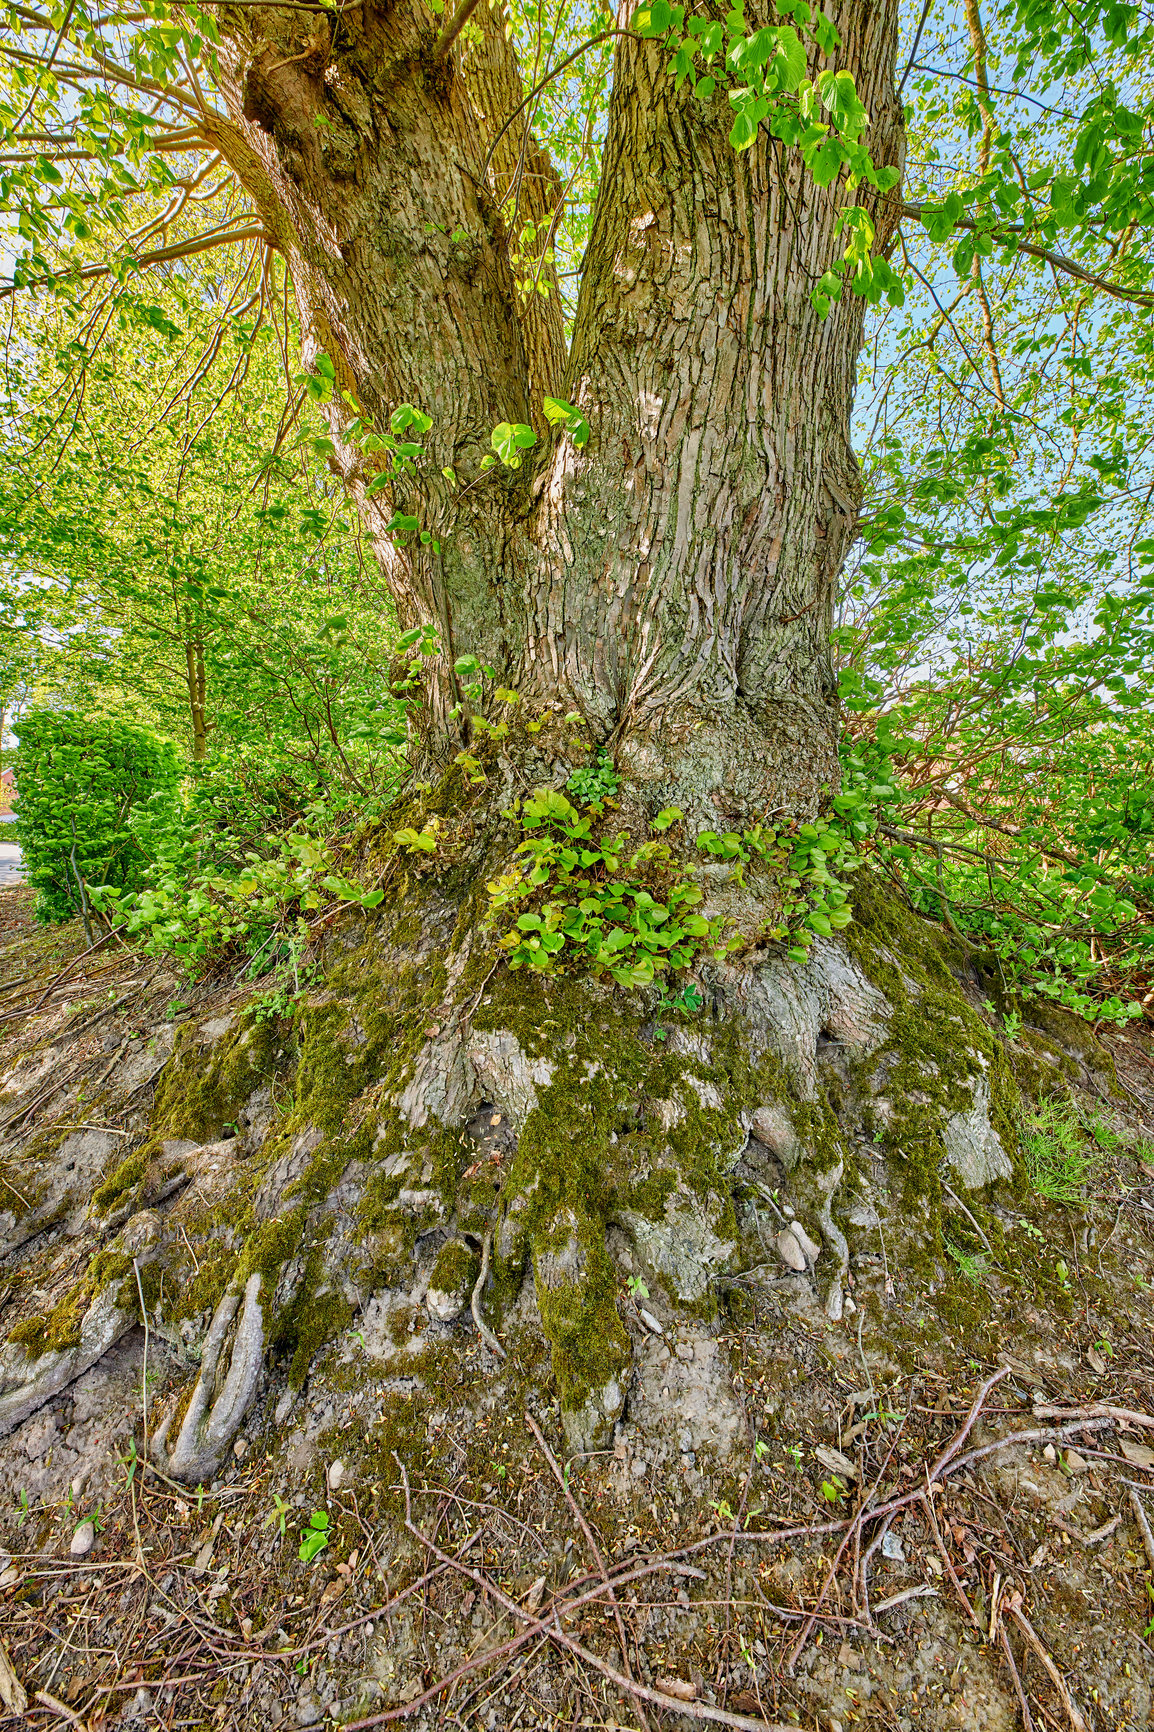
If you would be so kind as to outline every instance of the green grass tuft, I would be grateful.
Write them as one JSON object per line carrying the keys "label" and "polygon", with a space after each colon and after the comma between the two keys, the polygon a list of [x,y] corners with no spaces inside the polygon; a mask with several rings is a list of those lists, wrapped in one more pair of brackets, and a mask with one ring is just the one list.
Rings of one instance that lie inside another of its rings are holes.
{"label": "green grass tuft", "polygon": [[1032,1188],[1041,1199],[1074,1208],[1082,1202],[1084,1188],[1100,1167],[1105,1140],[1101,1134],[1105,1128],[1098,1119],[1089,1125],[1069,1102],[1049,1100],[1044,1102],[1022,1123],[1021,1138]]}

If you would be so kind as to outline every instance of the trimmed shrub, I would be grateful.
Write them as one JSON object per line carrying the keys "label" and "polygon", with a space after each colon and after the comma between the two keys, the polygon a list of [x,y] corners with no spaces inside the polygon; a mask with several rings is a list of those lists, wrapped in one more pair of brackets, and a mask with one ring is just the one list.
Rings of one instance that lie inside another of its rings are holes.
{"label": "trimmed shrub", "polygon": [[45,921],[62,921],[80,914],[87,926],[91,887],[109,885],[121,890],[139,889],[148,860],[133,830],[133,817],[147,806],[151,814],[175,803],[179,763],[173,747],[145,729],[108,717],[93,718],[66,711],[39,710],[21,717],[16,760],[17,834],[25,859],[26,881],[37,891],[36,916]]}

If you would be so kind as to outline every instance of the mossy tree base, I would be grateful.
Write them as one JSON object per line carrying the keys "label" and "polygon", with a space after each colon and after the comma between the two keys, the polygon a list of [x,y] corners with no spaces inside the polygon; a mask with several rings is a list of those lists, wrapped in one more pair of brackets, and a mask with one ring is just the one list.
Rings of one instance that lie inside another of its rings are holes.
{"label": "mossy tree base", "polygon": [[[708,1325],[727,1282],[750,1266],[813,1283],[829,1321],[841,1319],[852,1258],[885,1244],[904,1267],[931,1266],[941,1244],[942,1211],[960,1196],[971,1219],[997,1231],[988,1204],[1023,1181],[1015,1128],[1019,1092],[1009,1053],[980,1009],[984,989],[969,957],[863,873],[848,941],[817,942],[805,966],[763,951],[701,972],[702,1012],[656,1018],[657,990],[628,992],[597,979],[508,972],[482,922],[483,888],[507,844],[498,826],[472,839],[394,877],[383,908],[330,933],[322,985],[279,1024],[242,1009],[184,1032],[157,1091],[151,1126],[82,1197],[91,1234],[147,1240],[149,1322],[188,1351],[190,1385],[160,1431],[171,1472],[198,1480],[212,1473],[257,1397],[300,1388],[325,1344],[369,1318],[386,1319],[407,1353],[414,1321],[473,1340],[471,1303],[483,1246],[492,1247],[487,1281],[476,1297],[491,1330],[530,1293],[572,1449],[602,1448],[629,1401],[633,1330],[646,1299]],[[85,1366],[85,1319],[114,1312],[121,1332],[139,1318],[139,1295],[124,1283],[125,1258],[98,1258],[49,1316],[32,1313],[2,1348],[0,1412],[14,1423]],[[1019,1047],[1016,1062],[1032,1091],[1064,1080]]]}

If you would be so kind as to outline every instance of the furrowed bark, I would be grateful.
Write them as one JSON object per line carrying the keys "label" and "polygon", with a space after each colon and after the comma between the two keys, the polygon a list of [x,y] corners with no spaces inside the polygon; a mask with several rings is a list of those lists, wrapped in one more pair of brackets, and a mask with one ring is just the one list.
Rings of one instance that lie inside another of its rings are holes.
{"label": "furrowed bark", "polygon": [[[827,649],[834,584],[855,525],[861,491],[848,426],[862,322],[862,305],[847,295],[823,323],[809,301],[812,284],[839,254],[834,228],[845,188],[816,189],[794,153],[780,151],[766,136],[740,157],[728,144],[731,109],[722,93],[703,106],[664,76],[660,50],[627,42],[619,51],[599,204],[582,287],[570,374],[574,395],[599,406],[597,460],[550,492],[547,505],[558,544],[576,540],[578,518],[614,524],[599,540],[598,593],[583,596],[557,560],[537,608],[539,656],[557,649],[549,618],[565,617],[565,671],[601,724],[619,736],[631,769],[665,794],[689,783],[728,816],[777,808],[805,810],[836,773],[834,690]],[[894,161],[902,144],[892,80],[895,16],[888,6],[843,5],[836,19],[844,44],[837,61],[853,71],[873,121],[869,141],[877,161]]]}
{"label": "furrowed bark", "polygon": [[[529,374],[534,427],[543,434],[549,426],[541,411],[541,397],[560,394],[566,359],[566,344],[555,266],[546,259],[561,211],[564,188],[552,164],[531,130],[532,109],[520,110],[527,91],[508,30],[505,4],[481,5],[474,15],[475,29],[466,35],[462,53],[462,72],[489,143],[491,158],[488,181],[510,237],[518,277],[530,285],[521,294],[520,318]],[[548,292],[543,296],[536,287],[539,282]]]}

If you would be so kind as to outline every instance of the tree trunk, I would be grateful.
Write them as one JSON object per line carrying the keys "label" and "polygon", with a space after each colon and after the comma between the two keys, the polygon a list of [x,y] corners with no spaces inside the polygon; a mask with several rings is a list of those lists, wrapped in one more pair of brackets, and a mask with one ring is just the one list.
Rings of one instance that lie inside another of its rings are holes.
{"label": "tree trunk", "polygon": [[[560,187],[531,139],[511,237],[507,192],[516,172],[503,143],[489,150],[522,84],[497,18],[487,21],[481,46],[439,54],[432,19],[418,0],[397,4],[290,23],[288,13],[251,9],[229,16],[223,80],[231,121],[209,127],[291,265],[308,359],[325,350],[337,371],[330,416],[341,469],[358,499],[404,623],[437,622],[447,651],[426,715],[428,753],[443,763],[461,743],[448,664],[461,653],[475,653],[532,704],[578,710],[656,805],[674,800],[704,818],[810,813],[836,776],[836,707],[828,644],[834,585],[855,524],[860,490],[848,429],[863,304],[848,294],[823,322],[811,306],[810,288],[840,253],[834,231],[845,188],[821,189],[768,137],[740,156],[727,143],[732,110],[722,91],[703,105],[665,73],[666,50],[624,36],[618,47],[602,177],[563,388],[593,428],[583,452],[554,430],[517,471],[480,470],[497,423],[538,423],[541,394],[559,391],[562,362],[557,303],[520,297],[510,259],[525,222],[548,223]],[[893,86],[897,5],[851,0],[838,10],[839,64],[851,70],[872,120],[869,141],[876,162],[901,161],[901,117]],[[344,390],[381,431],[402,401],[432,416],[425,464],[390,495],[365,493],[372,474],[347,433],[352,416]],[[397,546],[385,529],[395,508],[419,520],[440,546]],[[879,247],[893,226],[884,207],[877,215]]]}
{"label": "tree trunk", "polygon": [[186,682],[194,762],[202,762],[207,752],[207,676],[203,641],[186,639],[185,646]]}

